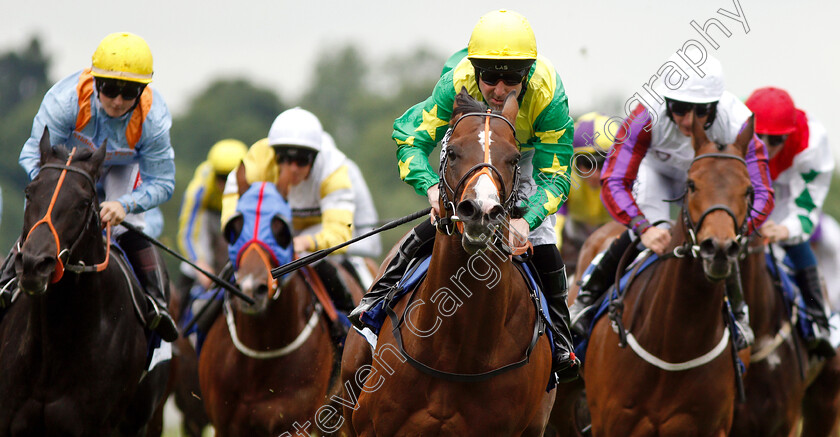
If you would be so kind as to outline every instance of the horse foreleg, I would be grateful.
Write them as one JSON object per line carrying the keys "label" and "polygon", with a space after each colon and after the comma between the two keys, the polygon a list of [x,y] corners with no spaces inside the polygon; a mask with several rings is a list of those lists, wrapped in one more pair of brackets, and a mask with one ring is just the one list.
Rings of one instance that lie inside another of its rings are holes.
{"label": "horse foreleg", "polygon": [[840,355],[827,360],[819,375],[808,388],[805,393],[802,411],[803,419],[801,436],[805,437],[818,436],[838,436],[838,415],[840,415]]}
{"label": "horse foreleg", "polygon": [[[366,340],[352,328],[347,336],[342,360],[340,380],[342,385],[339,389],[339,394],[333,396],[333,400],[341,404],[343,415],[344,423],[337,435],[342,436],[357,436],[352,424],[353,414],[358,407],[358,397],[361,393],[361,387],[357,384],[357,374],[363,371],[362,366],[372,363],[372,353],[369,345]],[[334,399],[337,395],[341,399]],[[365,375],[358,375],[360,378]]]}

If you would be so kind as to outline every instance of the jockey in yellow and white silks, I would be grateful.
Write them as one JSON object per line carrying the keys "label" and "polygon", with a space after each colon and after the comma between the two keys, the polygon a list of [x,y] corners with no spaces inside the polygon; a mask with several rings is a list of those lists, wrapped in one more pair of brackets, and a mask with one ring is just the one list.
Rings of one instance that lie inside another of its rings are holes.
{"label": "jockey in yellow and white silks", "polygon": [[[225,182],[230,172],[240,163],[248,148],[241,140],[225,139],[214,144],[210,149],[206,160],[197,166],[193,178],[188,185],[183,197],[179,216],[178,243],[181,253],[196,265],[207,271],[219,271],[227,258],[217,259],[215,247],[221,244],[220,220],[222,207],[222,196]],[[187,277],[198,282],[205,289],[211,286],[212,280],[198,273],[186,263],[181,263],[181,272]]]}

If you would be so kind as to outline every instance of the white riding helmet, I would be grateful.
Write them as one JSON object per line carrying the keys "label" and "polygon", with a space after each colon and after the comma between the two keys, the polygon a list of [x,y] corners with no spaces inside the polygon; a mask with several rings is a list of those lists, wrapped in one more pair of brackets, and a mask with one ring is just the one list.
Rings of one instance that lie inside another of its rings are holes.
{"label": "white riding helmet", "polygon": [[323,131],[322,125],[316,116],[310,112],[299,107],[295,107],[287,110],[278,115],[272,124],[268,136],[268,143],[273,147],[302,147],[320,151],[322,139]]}
{"label": "white riding helmet", "polygon": [[[662,91],[663,96],[670,99],[684,102],[695,103],[707,103],[719,101],[723,95],[725,90],[724,76],[721,64],[718,59],[709,55],[704,63],[698,67],[706,75],[702,78],[697,72],[690,68],[684,68],[685,73],[689,76],[678,89],[673,90],[663,84]],[[682,67],[686,63],[677,54],[673,54],[668,60]]]}

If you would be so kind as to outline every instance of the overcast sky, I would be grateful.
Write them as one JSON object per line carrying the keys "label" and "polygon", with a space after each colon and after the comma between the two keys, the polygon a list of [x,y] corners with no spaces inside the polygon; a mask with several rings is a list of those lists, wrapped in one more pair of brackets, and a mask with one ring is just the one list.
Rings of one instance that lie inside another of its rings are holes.
{"label": "overcast sky", "polygon": [[[83,0],[27,2],[5,1],[0,22],[0,51],[22,47],[33,33],[41,36],[45,51],[54,59],[50,77],[55,80],[89,65],[95,46],[108,33],[125,30],[139,34],[148,41],[155,59],[154,87],[160,90],[175,115],[186,109],[186,102],[213,78],[243,76],[276,91],[286,102],[297,98],[308,83],[317,53],[352,42],[359,46],[368,60],[377,61],[423,44],[445,56],[465,46],[477,18],[491,10],[508,7],[528,17],[537,37],[539,51],[553,62],[565,84],[573,114],[588,112],[610,95],[621,95],[625,100],[641,89],[667,58],[693,38],[722,61],[729,90],[744,98],[756,87],[772,85],[788,89],[797,105],[825,123],[835,148],[840,141],[840,35],[836,21],[840,14],[840,1],[796,2],[776,0],[709,0],[688,2],[668,0],[602,1],[493,1],[427,0],[418,3],[388,0],[360,1],[268,1],[151,0],[124,2]],[[711,18],[717,18],[731,35],[727,37],[717,27],[708,31],[719,46],[715,51],[689,23],[693,20],[702,26]],[[739,5],[749,28],[724,14],[737,14]]]}

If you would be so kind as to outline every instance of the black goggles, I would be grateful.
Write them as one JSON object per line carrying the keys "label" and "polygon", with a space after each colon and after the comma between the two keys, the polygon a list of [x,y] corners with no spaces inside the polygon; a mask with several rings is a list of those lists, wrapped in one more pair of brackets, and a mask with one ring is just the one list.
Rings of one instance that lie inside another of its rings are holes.
{"label": "black goggles", "polygon": [[310,149],[294,148],[275,147],[275,155],[277,163],[293,163],[301,167],[312,164],[318,152]]}
{"label": "black goggles", "polygon": [[673,114],[679,116],[684,116],[689,112],[693,110],[695,115],[698,117],[704,117],[708,116],[716,105],[717,102],[703,103],[692,103],[675,100],[666,99],[669,111]]}
{"label": "black goggles", "polygon": [[481,81],[488,85],[494,85],[500,81],[503,81],[505,85],[512,86],[520,84],[523,80],[528,70],[512,71],[479,70]]}
{"label": "black goggles", "polygon": [[96,78],[96,83],[99,93],[109,98],[115,98],[120,94],[124,100],[133,100],[140,96],[147,84],[111,79]]}
{"label": "black goggles", "polygon": [[775,135],[759,134],[757,135],[768,147],[775,147],[783,145],[787,139],[788,135]]}

